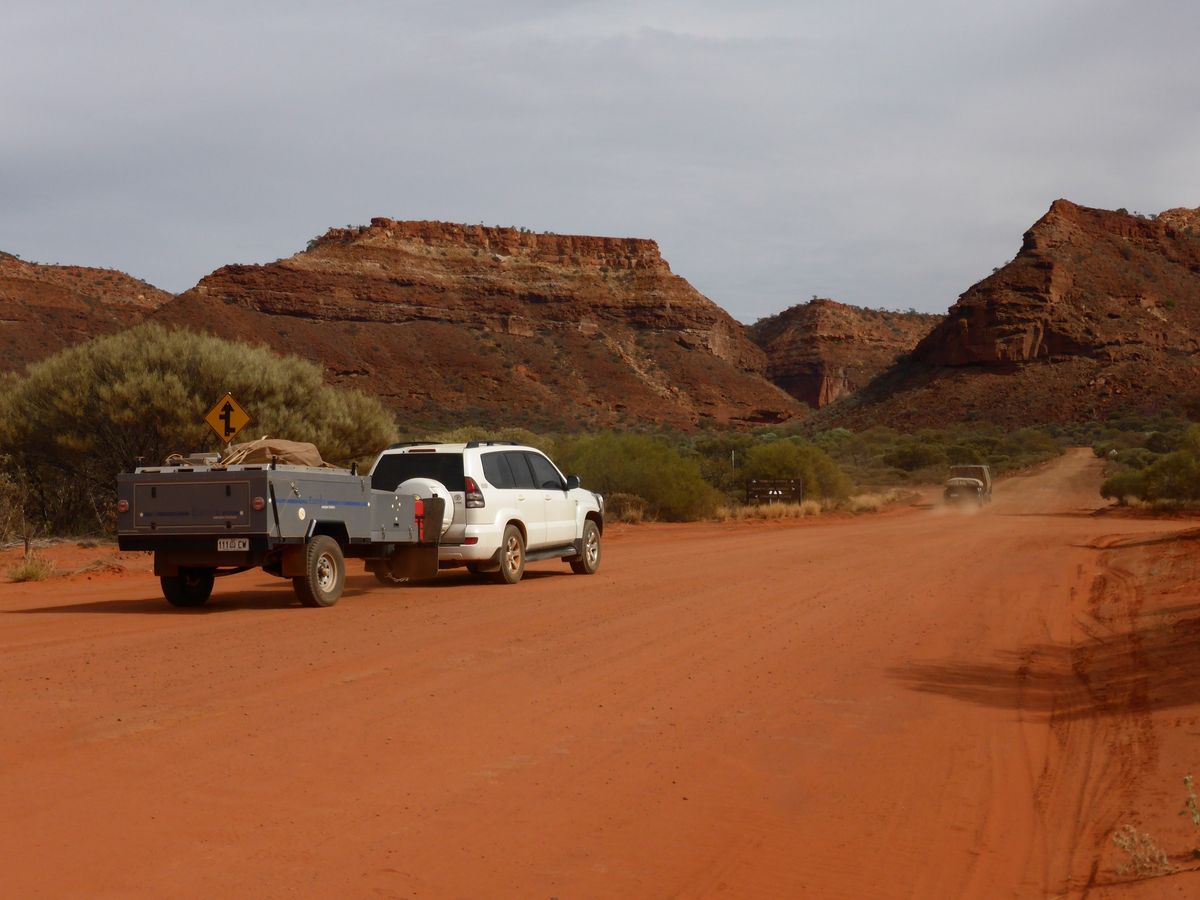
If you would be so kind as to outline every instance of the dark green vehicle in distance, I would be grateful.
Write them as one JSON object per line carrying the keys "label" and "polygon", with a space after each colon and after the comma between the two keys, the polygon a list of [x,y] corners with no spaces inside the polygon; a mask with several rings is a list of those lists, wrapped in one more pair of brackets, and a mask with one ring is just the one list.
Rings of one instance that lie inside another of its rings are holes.
{"label": "dark green vehicle in distance", "polygon": [[949,504],[968,502],[981,507],[992,500],[992,481],[989,467],[984,465],[951,466],[950,476],[946,482],[944,492],[944,500]]}

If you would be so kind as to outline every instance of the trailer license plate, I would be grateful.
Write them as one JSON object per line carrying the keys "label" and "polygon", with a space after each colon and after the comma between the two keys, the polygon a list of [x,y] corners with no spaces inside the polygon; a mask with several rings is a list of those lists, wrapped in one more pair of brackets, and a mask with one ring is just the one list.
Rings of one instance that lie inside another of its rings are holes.
{"label": "trailer license plate", "polygon": [[217,544],[217,548],[218,552],[233,551],[249,551],[249,538],[230,538],[228,539],[218,539]]}

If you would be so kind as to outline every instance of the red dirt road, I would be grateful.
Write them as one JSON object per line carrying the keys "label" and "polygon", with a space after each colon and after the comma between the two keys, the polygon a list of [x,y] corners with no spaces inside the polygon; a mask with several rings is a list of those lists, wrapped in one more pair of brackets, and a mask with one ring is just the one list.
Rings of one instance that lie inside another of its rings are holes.
{"label": "red dirt road", "polygon": [[[221,580],[207,609],[171,610],[147,573],[0,585],[0,892],[7,896],[600,897],[891,897],[1186,896],[1200,887],[1192,872],[1122,888],[1110,835],[1120,823],[1175,816],[1183,791],[1165,757],[1181,732],[1196,732],[1200,688],[1142,676],[1167,665],[1182,610],[1200,601],[1186,578],[1176,580],[1176,613],[1155,645],[1137,572],[1114,565],[1116,546],[1140,547],[1130,565],[1165,566],[1156,539],[1197,523],[1096,517],[1099,462],[1075,451],[1040,472],[1003,482],[991,507],[976,516],[928,509],[782,525],[649,526],[610,531],[601,573],[587,579],[549,562],[531,567],[520,586],[482,585],[449,573],[428,587],[388,589],[357,573],[339,606],[320,611],[293,606],[289,585],[256,572]],[[1165,542],[1178,565],[1194,565],[1195,549]]]}

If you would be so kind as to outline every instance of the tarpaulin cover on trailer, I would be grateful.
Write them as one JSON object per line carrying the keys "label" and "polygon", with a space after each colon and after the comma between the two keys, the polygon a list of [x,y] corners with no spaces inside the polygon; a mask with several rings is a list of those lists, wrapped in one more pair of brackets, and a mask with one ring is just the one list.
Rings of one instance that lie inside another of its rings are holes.
{"label": "tarpaulin cover on trailer", "polygon": [[332,467],[323,460],[317,447],[312,443],[270,438],[264,438],[251,442],[233,445],[221,461],[221,465],[244,465],[269,464],[274,457],[280,464],[319,467]]}

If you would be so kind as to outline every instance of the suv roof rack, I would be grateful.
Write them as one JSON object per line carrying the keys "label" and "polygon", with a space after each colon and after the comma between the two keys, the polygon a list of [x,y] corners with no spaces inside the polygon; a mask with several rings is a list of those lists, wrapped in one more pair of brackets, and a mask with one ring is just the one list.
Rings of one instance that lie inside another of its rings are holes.
{"label": "suv roof rack", "polygon": [[421,441],[405,441],[394,443],[388,446],[387,449],[394,449],[413,446],[427,445],[437,443],[429,440],[423,440]]}
{"label": "suv roof rack", "polygon": [[481,441],[471,441],[466,443],[466,449],[471,449],[483,446],[523,446],[520,442],[508,440],[483,440]]}

